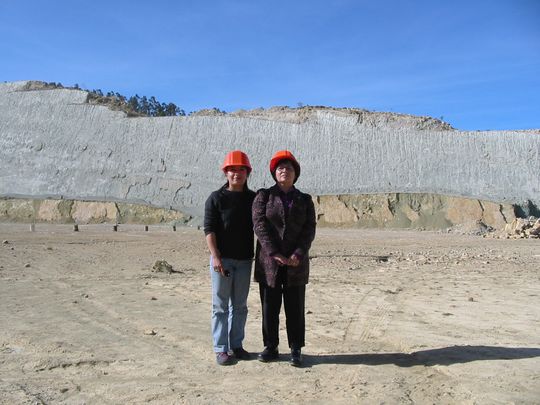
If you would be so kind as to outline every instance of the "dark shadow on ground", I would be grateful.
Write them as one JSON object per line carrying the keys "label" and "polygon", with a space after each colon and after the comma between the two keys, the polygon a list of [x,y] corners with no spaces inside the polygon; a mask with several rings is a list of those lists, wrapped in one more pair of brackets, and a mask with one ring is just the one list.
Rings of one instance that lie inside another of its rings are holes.
{"label": "dark shadow on ground", "polygon": [[483,346],[453,346],[419,351],[408,354],[404,353],[380,353],[356,354],[312,355],[304,354],[304,365],[308,367],[319,364],[352,364],[375,365],[394,364],[400,367],[447,365],[476,361],[495,360],[510,360],[540,357],[540,348]]}

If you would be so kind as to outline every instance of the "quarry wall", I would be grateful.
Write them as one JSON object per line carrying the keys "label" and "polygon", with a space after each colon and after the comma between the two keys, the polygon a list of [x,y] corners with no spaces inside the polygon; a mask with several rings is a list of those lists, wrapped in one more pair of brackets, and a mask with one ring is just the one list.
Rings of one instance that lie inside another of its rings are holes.
{"label": "quarry wall", "polygon": [[28,90],[27,82],[0,83],[0,197],[102,201],[144,204],[181,211],[195,217],[202,216],[204,202],[210,192],[224,183],[219,167],[227,150],[240,149],[249,154],[254,170],[249,181],[252,189],[270,186],[273,182],[268,171],[268,159],[278,149],[289,149],[296,155],[302,167],[302,175],[297,184],[299,188],[316,196],[392,193],[429,193],[509,204],[520,204],[527,200],[539,206],[540,200],[540,131],[456,131],[430,118],[355,110],[315,108],[262,110],[222,115],[200,114],[184,117],[127,117],[125,113],[87,102],[88,92],[68,89]]}

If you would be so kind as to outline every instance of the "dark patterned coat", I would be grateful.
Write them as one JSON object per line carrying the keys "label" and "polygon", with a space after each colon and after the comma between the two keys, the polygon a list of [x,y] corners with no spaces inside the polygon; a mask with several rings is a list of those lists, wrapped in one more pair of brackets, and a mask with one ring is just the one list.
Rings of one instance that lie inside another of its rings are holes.
{"label": "dark patterned coat", "polygon": [[295,252],[301,259],[298,267],[287,266],[287,285],[292,286],[304,285],[308,283],[309,275],[309,250],[315,236],[316,222],[314,205],[310,195],[303,193],[294,188],[293,202],[286,219],[279,187],[276,185],[268,189],[262,189],[258,191],[254,201],[252,210],[254,229],[257,240],[255,263],[255,281],[275,287],[279,267],[276,262],[271,256],[279,253],[288,258]]}

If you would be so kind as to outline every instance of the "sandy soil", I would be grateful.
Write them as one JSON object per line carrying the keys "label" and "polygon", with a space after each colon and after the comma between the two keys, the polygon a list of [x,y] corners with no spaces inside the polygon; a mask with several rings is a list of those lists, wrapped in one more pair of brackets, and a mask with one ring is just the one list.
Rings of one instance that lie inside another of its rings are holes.
{"label": "sandy soil", "polygon": [[[0,225],[0,378],[0,404],[60,403],[285,403],[446,404],[540,403],[540,245],[538,240],[500,240],[432,232],[320,229],[312,251],[312,276],[307,292],[307,342],[304,367],[299,369],[287,365],[285,333],[282,329],[281,361],[267,364],[252,360],[221,368],[215,364],[210,335],[210,287],[203,233],[194,229],[153,227],[146,233],[141,226],[123,226],[115,233],[110,226],[84,226],[77,234],[67,225],[38,225],[32,233],[27,225]],[[245,348],[254,352],[262,349],[257,284],[252,284]],[[166,260],[177,272],[170,274],[151,272],[156,260]]]}

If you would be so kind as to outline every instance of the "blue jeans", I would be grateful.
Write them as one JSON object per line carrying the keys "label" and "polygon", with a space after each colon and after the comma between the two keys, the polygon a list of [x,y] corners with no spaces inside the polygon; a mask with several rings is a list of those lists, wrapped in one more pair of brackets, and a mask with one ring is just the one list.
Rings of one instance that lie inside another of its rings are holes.
{"label": "blue jeans", "polygon": [[214,351],[217,353],[222,352],[227,352],[231,349],[241,348],[245,333],[244,331],[248,313],[247,300],[250,286],[251,274],[252,260],[239,260],[226,258],[222,258],[223,268],[230,272],[229,278],[224,276],[214,270],[210,260],[210,269],[212,284],[212,311],[211,324],[212,330]]}

